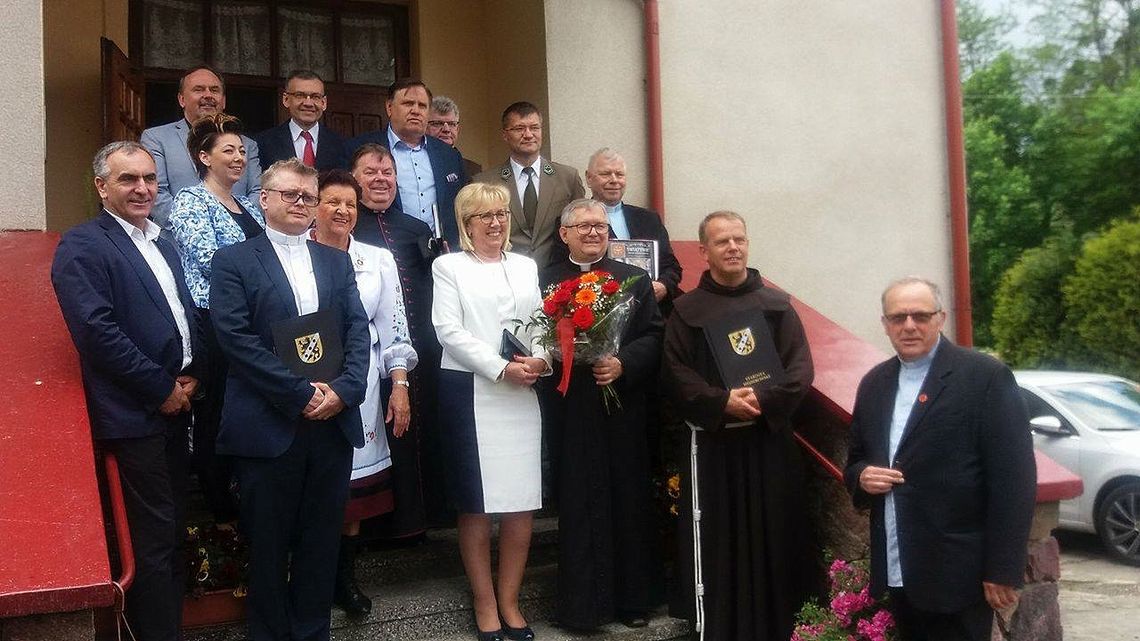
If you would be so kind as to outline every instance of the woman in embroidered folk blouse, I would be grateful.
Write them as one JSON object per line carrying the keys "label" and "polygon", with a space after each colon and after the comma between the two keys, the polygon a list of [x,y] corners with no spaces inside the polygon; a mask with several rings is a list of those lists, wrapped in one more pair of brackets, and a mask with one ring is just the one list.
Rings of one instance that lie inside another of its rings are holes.
{"label": "woman in embroidered folk blouse", "polygon": [[192,123],[187,140],[188,152],[202,180],[199,184],[181,190],[175,197],[170,219],[173,235],[180,254],[187,284],[197,309],[197,317],[205,335],[209,370],[203,381],[201,398],[194,403],[194,467],[208,505],[218,522],[230,522],[237,518],[236,506],[230,492],[231,467],[227,459],[214,455],[214,446],[224,393],[227,364],[217,345],[208,310],[210,267],[215,250],[263,233],[264,223],[261,211],[244,196],[232,194],[233,188],[247,170],[246,152],[241,137],[241,123],[235,117],[220,113],[202,117]]}
{"label": "woman in embroidered folk blouse", "polygon": [[[394,257],[390,251],[357,241],[350,235],[357,222],[357,208],[361,191],[352,175],[339,168],[321,174],[315,227],[312,231],[312,240],[349,252],[354,267],[359,294],[369,321],[372,348],[366,396],[359,409],[365,434],[365,446],[354,451],[352,477],[338,564],[334,602],[353,615],[362,615],[370,611],[371,601],[355,584],[354,561],[361,520],[391,512],[394,506],[391,479],[392,460],[387,437],[386,423],[391,424],[393,437],[401,439],[411,422],[407,372],[415,367],[418,357],[410,342],[405,311]],[[381,382],[390,377],[390,386]],[[387,393],[387,403],[380,402]]]}

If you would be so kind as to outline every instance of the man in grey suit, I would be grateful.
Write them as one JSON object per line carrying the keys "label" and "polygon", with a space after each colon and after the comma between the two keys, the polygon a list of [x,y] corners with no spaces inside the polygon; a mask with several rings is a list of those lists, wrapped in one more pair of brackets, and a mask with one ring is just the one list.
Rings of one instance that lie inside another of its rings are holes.
{"label": "man in grey suit", "polygon": [[[169,220],[174,198],[181,189],[201,182],[187,148],[187,138],[190,124],[202,116],[223,112],[225,108],[225,87],[222,78],[209,67],[201,66],[190,70],[180,79],[178,100],[185,117],[174,122],[146,129],[141,135],[140,143],[150,151],[156,163],[158,186],[158,192],[150,218],[162,228],[162,237],[170,239],[170,225]],[[255,141],[243,135],[242,140],[245,147],[247,163],[245,173],[233,188],[233,194],[246,196],[255,201],[260,195],[260,169],[258,147]]]}
{"label": "man in grey suit", "polygon": [[502,137],[510,149],[510,156],[503,164],[489,168],[475,177],[473,181],[494,184],[506,184],[511,194],[511,235],[512,251],[529,256],[542,268],[552,262],[551,250],[558,236],[559,220],[562,209],[572,201],[584,197],[584,187],[577,169],[542,158],[540,154],[542,142],[542,117],[537,107],[529,102],[515,102],[502,113]]}

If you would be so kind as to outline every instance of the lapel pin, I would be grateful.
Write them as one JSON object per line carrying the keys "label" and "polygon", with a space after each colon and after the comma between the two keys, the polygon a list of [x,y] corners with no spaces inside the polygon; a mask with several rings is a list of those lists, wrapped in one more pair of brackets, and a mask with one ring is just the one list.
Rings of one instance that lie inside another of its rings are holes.
{"label": "lapel pin", "polygon": [[504,179],[510,179],[512,176],[512,172],[510,168],[506,166],[501,169],[500,175]]}
{"label": "lapel pin", "polygon": [[458,176],[454,173],[449,173],[446,177],[446,181],[449,183],[453,183],[458,181]]}
{"label": "lapel pin", "polygon": [[919,403],[923,403],[927,402],[928,398],[928,396],[924,393],[920,393],[918,397],[918,399]]}
{"label": "lapel pin", "polygon": [[544,163],[542,170],[544,174],[549,175],[554,175],[554,170],[552,166],[548,163]]}

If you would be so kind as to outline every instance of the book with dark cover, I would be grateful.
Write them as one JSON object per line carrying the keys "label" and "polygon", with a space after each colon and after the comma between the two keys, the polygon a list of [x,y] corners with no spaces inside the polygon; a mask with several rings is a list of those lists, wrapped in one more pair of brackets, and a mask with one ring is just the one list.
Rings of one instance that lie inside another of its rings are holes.
{"label": "book with dark cover", "polygon": [[705,335],[722,379],[728,389],[751,387],[757,390],[782,383],[786,376],[762,309],[758,307],[742,313],[727,314],[704,327]]}
{"label": "book with dark cover", "polygon": [[277,322],[271,326],[276,354],[294,373],[311,381],[328,382],[340,376],[344,363],[344,352],[339,315],[332,308]]}
{"label": "book with dark cover", "polygon": [[650,276],[652,280],[657,280],[659,276],[658,241],[650,239],[636,239],[630,240],[610,239],[608,249],[608,257],[614,260],[635,266],[645,270]]}
{"label": "book with dark cover", "polygon": [[500,350],[500,356],[507,361],[513,361],[513,357],[517,355],[527,357],[531,356],[530,350],[515,336],[509,330],[504,329],[502,334]]}

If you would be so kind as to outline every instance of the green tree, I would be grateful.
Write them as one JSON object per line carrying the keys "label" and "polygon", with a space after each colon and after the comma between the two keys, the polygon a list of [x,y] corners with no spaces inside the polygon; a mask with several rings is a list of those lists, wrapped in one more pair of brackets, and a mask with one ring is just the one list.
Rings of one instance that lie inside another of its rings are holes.
{"label": "green tree", "polygon": [[1016,21],[1006,10],[994,15],[988,13],[974,0],[961,0],[956,5],[957,27],[959,45],[960,71],[964,78],[969,77],[989,64],[1008,47],[1003,38],[1016,26]]}
{"label": "green tree", "polygon": [[1087,367],[1118,373],[1140,379],[1140,218],[1133,217],[1115,223],[1105,232],[1086,241],[1073,273],[1065,281],[1063,288],[1065,318],[1062,326],[1078,339],[1078,350],[1074,360]]}
{"label": "green tree", "polygon": [[1040,246],[1026,251],[1003,275],[995,297],[992,326],[995,347],[1003,359],[1013,366],[1022,368],[1063,367],[1072,342],[1063,329],[1064,312],[1061,290],[1065,279],[1072,273],[1079,245],[1070,230],[1065,229],[1051,237]]}

